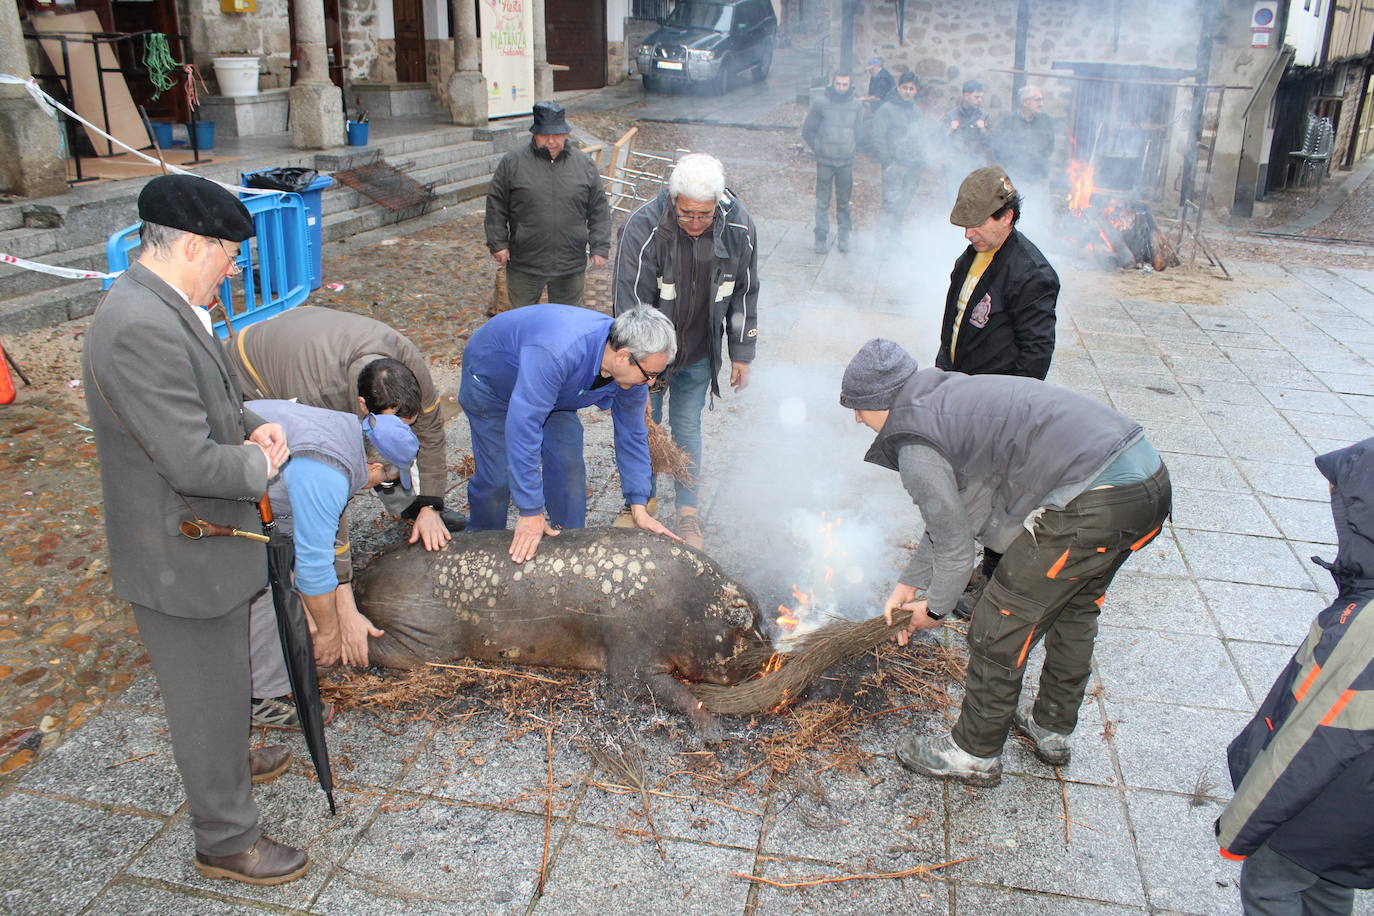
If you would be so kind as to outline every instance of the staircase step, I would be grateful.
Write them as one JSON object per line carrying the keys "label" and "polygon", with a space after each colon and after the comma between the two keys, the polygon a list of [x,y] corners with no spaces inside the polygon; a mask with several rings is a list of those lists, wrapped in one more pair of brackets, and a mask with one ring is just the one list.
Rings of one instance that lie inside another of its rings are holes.
{"label": "staircase step", "polygon": [[[374,204],[369,204],[341,212],[326,222],[324,228],[324,240],[328,243],[420,215],[412,210],[393,212]],[[490,176],[489,172],[480,176],[447,183],[436,187],[435,195],[426,212],[432,211],[486,195]]]}
{"label": "staircase step", "polygon": [[0,301],[0,336],[56,325],[91,314],[95,309],[103,294],[100,280],[67,281],[65,286],[55,289],[47,289]]}
{"label": "staircase step", "polygon": [[[16,297],[64,286],[76,281],[49,274],[0,264],[0,302]],[[47,254],[30,259],[37,262],[82,270],[105,271],[107,267],[104,241],[98,243],[64,251]]]}
{"label": "staircase step", "polygon": [[0,230],[0,253],[8,254],[20,258],[31,260],[55,251],[66,241],[63,229],[31,229],[21,228]]}

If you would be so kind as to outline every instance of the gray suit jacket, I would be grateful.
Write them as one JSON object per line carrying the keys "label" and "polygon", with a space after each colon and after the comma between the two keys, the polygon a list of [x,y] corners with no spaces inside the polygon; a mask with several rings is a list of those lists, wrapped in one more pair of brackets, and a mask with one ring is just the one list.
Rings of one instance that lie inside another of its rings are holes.
{"label": "gray suit jacket", "polygon": [[246,435],[264,421],[243,409],[242,396],[219,348],[179,294],[144,266],[135,263],[107,291],[86,335],[83,373],[89,413],[100,458],[110,565],[116,596],[177,617],[207,618],[220,616],[244,603],[266,583],[266,558],[263,544],[236,536],[191,540],[179,534],[178,524],[191,516],[187,502],[203,520],[255,532],[262,530],[254,503],[266,488],[266,462],[257,446],[243,444]]}

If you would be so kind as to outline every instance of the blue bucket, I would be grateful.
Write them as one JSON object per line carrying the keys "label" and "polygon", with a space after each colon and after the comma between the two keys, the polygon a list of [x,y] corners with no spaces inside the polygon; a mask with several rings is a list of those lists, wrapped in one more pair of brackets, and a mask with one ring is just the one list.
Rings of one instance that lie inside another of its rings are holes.
{"label": "blue bucket", "polygon": [[213,149],[215,136],[215,122],[203,121],[190,121],[187,128],[192,134],[192,146],[201,150]]}
{"label": "blue bucket", "polygon": [[155,138],[157,146],[161,149],[167,149],[171,147],[173,143],[173,124],[168,122],[156,121],[149,122],[154,139]]}
{"label": "blue bucket", "polygon": [[368,145],[370,122],[357,122],[349,120],[346,125],[347,139],[347,145],[352,146],[364,146]]}

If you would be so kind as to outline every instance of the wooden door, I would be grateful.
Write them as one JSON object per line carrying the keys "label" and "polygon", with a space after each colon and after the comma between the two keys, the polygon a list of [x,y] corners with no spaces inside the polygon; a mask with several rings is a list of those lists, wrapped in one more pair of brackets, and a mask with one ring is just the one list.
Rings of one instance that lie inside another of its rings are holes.
{"label": "wooden door", "polygon": [[606,85],[607,66],[606,11],[605,0],[545,0],[545,13],[548,63],[568,68],[554,71],[554,89],[559,90],[600,88]]}
{"label": "wooden door", "polygon": [[394,25],[396,49],[396,69],[398,82],[427,82],[423,9],[422,0],[393,0]]}
{"label": "wooden door", "polygon": [[[170,75],[177,81],[175,87],[154,97],[155,91],[144,63],[144,42],[140,39],[132,42],[121,42],[119,46],[121,63],[135,101],[144,107],[151,118],[165,118],[180,122],[189,121],[189,109],[184,87],[185,73],[179,69]],[[111,6],[115,31],[127,33],[146,31],[160,32],[168,37],[169,51],[175,61],[184,62],[187,58],[182,41],[174,36],[179,32],[176,5],[176,0],[112,0]]]}

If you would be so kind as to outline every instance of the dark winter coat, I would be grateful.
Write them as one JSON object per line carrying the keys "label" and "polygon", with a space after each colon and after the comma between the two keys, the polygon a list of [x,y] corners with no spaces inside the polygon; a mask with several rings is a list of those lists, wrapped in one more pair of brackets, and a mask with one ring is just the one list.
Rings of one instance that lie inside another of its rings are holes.
{"label": "dark winter coat", "polygon": [[1049,173],[1049,162],[1056,145],[1056,129],[1053,119],[1039,112],[1029,121],[1019,113],[1014,113],[999,121],[992,142],[999,163],[1004,168],[1014,184],[1045,181]]}
{"label": "dark winter coat", "polygon": [[896,81],[892,74],[884,66],[871,76],[868,84],[867,95],[875,99],[874,104],[880,104],[893,95],[896,87]]}
{"label": "dark winter coat", "polygon": [[1351,888],[1374,888],[1374,608],[1374,499],[1374,438],[1357,444],[1316,458],[1317,466],[1333,487],[1332,502],[1338,545],[1335,563],[1317,562],[1331,570],[1339,588],[1336,601],[1316,617],[1306,639],[1286,666],[1253,719],[1228,747],[1228,759],[1235,795],[1215,825],[1223,857],[1245,858],[1264,845],[1326,880]]}
{"label": "dark winter coat", "polygon": [[609,258],[611,218],[603,183],[590,156],[567,145],[556,159],[532,143],[507,153],[498,164],[490,182],[486,203],[485,226],[487,245],[491,252],[510,250],[509,268],[544,277],[565,277],[584,271],[589,253]]}
{"label": "dark winter coat", "polygon": [[864,107],[851,90],[841,94],[829,87],[813,101],[802,127],[802,138],[814,152],[817,162],[822,165],[839,166],[851,165],[855,157]]}
{"label": "dark winter coat", "polygon": [[[751,362],[754,357],[757,335],[757,304],[759,284],[755,227],[743,204],[727,189],[717,203],[715,220],[708,231],[712,234],[714,255],[708,292],[710,299],[708,340],[710,349],[713,394],[720,395],[716,377],[723,362],[720,340],[724,334],[731,362]],[[640,304],[651,304],[675,320],[680,277],[676,226],[671,199],[666,189],[634,211],[622,225],[614,268],[614,311],[617,315]]]}
{"label": "dark winter coat", "polygon": [[[989,155],[988,142],[989,137],[988,128],[989,122],[987,113],[982,109],[961,104],[946,115],[943,122],[956,151],[968,157],[970,170],[986,164]],[[957,127],[952,127],[955,121],[959,123]],[[983,126],[979,127],[979,121]]]}
{"label": "dark winter coat", "polygon": [[908,101],[894,93],[875,113],[872,126],[872,133],[874,152],[882,165],[896,164],[916,168],[924,168],[930,141],[930,123],[914,100]]}
{"label": "dark winter coat", "polygon": [[954,360],[948,357],[960,291],[976,253],[970,245],[956,262],[953,270],[941,329],[940,346],[935,363],[938,368],[972,374],[1007,374],[1044,379],[1049,371],[1055,343],[1055,310],[1060,287],[1059,278],[1042,253],[1014,228],[982,275],[971,294],[962,318]]}

